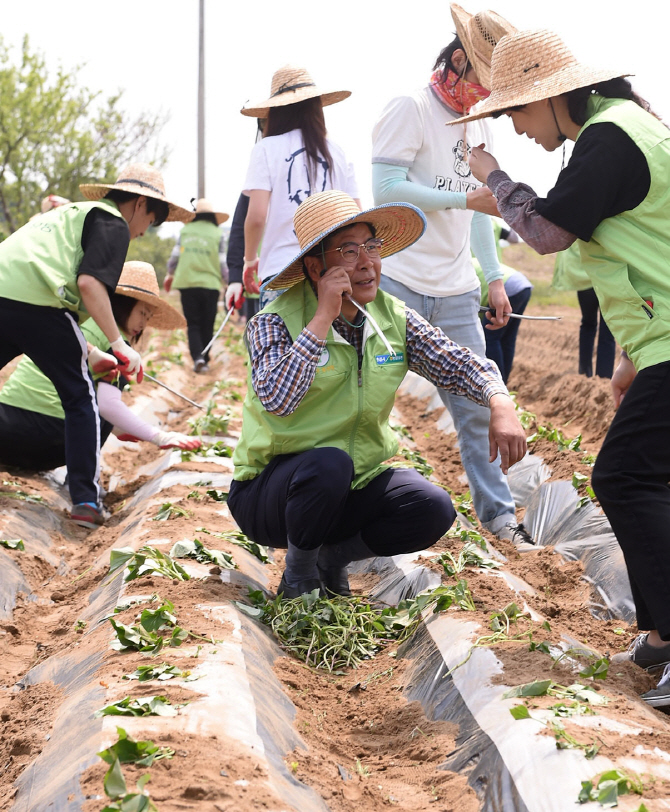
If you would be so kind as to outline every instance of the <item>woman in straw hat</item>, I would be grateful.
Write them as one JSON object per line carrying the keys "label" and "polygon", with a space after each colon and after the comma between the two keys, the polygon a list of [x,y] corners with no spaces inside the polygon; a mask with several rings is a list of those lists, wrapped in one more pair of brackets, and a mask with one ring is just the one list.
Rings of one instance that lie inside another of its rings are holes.
{"label": "woman in straw hat", "polygon": [[[579,63],[558,37],[550,31],[528,31],[502,40],[493,55],[492,92],[478,116],[507,112],[519,134],[525,133],[550,152],[560,147],[568,139],[576,142],[570,160],[546,198],[540,198],[526,185],[513,182],[485,150],[472,150],[472,171],[494,191],[502,216],[532,247],[543,253],[564,249],[578,242],[582,264],[598,297],[603,316],[624,353],[611,381],[617,412],[595,464],[592,485],[622,549],[629,574],[640,630],[644,630],[624,657],[648,669],[670,662],[670,545],[666,542],[670,519],[670,347],[670,275],[670,131],[635,93],[620,71],[597,69]],[[670,680],[646,698],[656,705],[670,705]]]}
{"label": "woman in straw hat", "polygon": [[0,245],[0,369],[21,353],[28,355],[55,386],[62,402],[65,416],[65,451],[74,516],[101,523],[102,516],[99,506],[99,421],[94,389],[87,368],[87,347],[77,322],[90,315],[103,332],[126,374],[141,377],[141,356],[121,337],[111,309],[109,293],[116,288],[131,239],[142,235],[148,227],[169,220],[190,220],[193,215],[167,200],[160,172],[147,164],[131,164],[124,169],[115,183],[82,185],[80,189],[89,202],[78,202],[58,207],[25,225]]}
{"label": "woman in straw hat", "polygon": [[203,356],[203,350],[209,343],[213,335],[219,297],[223,284],[227,282],[228,272],[225,257],[225,238],[219,226],[230,218],[228,214],[214,211],[212,204],[205,198],[200,198],[196,204],[194,220],[183,227],[168,262],[164,286],[168,293],[173,286],[180,291],[182,307],[186,319],[189,348],[196,373],[208,372],[209,350]]}
{"label": "woman in straw hat", "polygon": [[[349,97],[350,91],[325,92],[319,89],[305,69],[286,65],[275,72],[272,79],[270,98],[241,110],[242,115],[265,119],[264,138],[253,148],[243,192],[250,197],[245,226],[244,286],[249,292],[258,293],[260,289],[253,278],[257,275],[262,284],[279,272],[299,248],[292,226],[293,216],[298,206],[311,194],[330,189],[340,189],[357,199],[358,194],[353,168],[340,148],[327,138],[323,107],[337,103]],[[257,251],[263,242],[259,260]],[[262,297],[261,306],[267,302]]]}
{"label": "woman in straw hat", "polygon": [[[495,42],[515,28],[492,10],[471,15],[455,4],[450,5],[457,36],[437,57],[428,86],[413,94],[394,98],[385,108],[373,131],[373,191],[376,204],[403,200],[422,208],[428,223],[425,235],[418,243],[385,263],[381,287],[413,308],[458,343],[483,357],[486,352],[484,334],[479,315],[480,289],[471,256],[471,245],[485,275],[494,328],[504,326],[512,309],[507,296],[488,214],[497,213],[493,196],[473,178],[467,160],[471,145],[489,140],[488,133],[478,125],[450,130],[444,127],[489,94],[490,62]],[[438,393],[451,415],[458,435],[462,461],[469,482],[476,512],[484,527],[497,536],[528,544],[530,537],[517,522],[514,502],[506,479],[498,467],[489,466],[487,446],[489,411],[477,403],[443,389]]]}
{"label": "woman in straw hat", "polygon": [[[62,403],[52,383],[28,357],[24,356],[0,392],[0,464],[38,471],[49,470],[65,464],[65,424]],[[151,442],[163,448],[176,447],[190,449],[200,446],[200,440],[173,432],[167,432],[145,422],[122,403],[121,394],[129,380],[118,369],[118,361],[111,353],[110,342],[94,320],[88,318],[81,327],[88,345],[89,363],[97,381],[96,390],[101,423],[101,446],[112,431],[118,436]],[[147,326],[165,330],[173,330],[184,326],[184,319],[177,311],[161,299],[153,266],[145,262],[134,261],[125,263],[116,291],[110,295],[110,303],[119,332],[131,346],[137,347]]]}
{"label": "woman in straw hat", "polygon": [[350,594],[346,568],[350,561],[417,551],[436,543],[456,518],[449,496],[443,489],[426,481],[416,470],[383,465],[399,448],[388,422],[396,391],[409,368],[438,385],[466,396],[491,409],[490,461],[500,452],[504,471],[523,456],[527,445],[512,402],[494,364],[456,344],[397,299],[379,290],[382,260],[413,244],[425,230],[425,217],[410,204],[385,205],[361,212],[353,199],[342,192],[330,191],[313,195],[297,209],[294,221],[300,252],[269,285],[289,289],[250,321],[246,334],[251,359],[241,438],[234,452],[235,472],[227,504],[243,531],[259,543],[287,549],[286,566],[278,591],[291,598],[318,588],[344,595]]}

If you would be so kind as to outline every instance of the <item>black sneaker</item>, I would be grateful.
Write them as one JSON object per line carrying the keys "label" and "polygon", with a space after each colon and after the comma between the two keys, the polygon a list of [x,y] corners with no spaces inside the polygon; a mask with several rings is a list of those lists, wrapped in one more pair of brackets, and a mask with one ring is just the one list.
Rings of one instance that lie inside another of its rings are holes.
{"label": "black sneaker", "polygon": [[[650,671],[662,668],[670,663],[670,642],[660,647],[656,647],[652,646],[647,642],[648,634],[640,634],[634,639],[626,652],[621,653],[614,655],[610,660],[614,664],[630,661],[644,669]],[[670,674],[668,678],[670,682]]]}
{"label": "black sneaker", "polygon": [[531,536],[522,523],[509,522],[495,534],[498,538],[511,541],[520,551],[538,549]]}
{"label": "black sneaker", "polygon": [[670,666],[666,666],[662,676],[656,688],[642,694],[641,698],[651,706],[657,708],[665,708],[670,707]]}
{"label": "black sneaker", "polygon": [[277,595],[282,595],[284,599],[291,599],[300,597],[304,594],[309,594],[315,589],[319,590],[319,597],[324,597],[324,592],[320,579],[307,579],[299,582],[297,586],[289,586],[286,582],[283,574],[280,583],[277,589]]}

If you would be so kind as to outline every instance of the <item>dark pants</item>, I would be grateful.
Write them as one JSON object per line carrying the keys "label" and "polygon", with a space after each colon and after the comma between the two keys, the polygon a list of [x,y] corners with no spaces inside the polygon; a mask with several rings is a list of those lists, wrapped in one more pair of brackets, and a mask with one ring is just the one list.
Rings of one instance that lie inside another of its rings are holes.
{"label": "dark pants", "polygon": [[[49,471],[65,464],[65,421],[59,418],[0,403],[0,464],[35,471]],[[100,419],[101,447],[105,443],[113,427],[108,421]]]}
{"label": "dark pants", "polygon": [[[485,327],[486,355],[489,359],[495,362],[499,369],[504,382],[506,383],[511,372],[514,358],[517,336],[520,325],[520,320],[510,318],[507,325],[497,330],[490,330]],[[513,314],[522,314],[526,308],[532,292],[532,288],[527,288],[513,295],[509,299]],[[492,323],[485,315],[484,320],[484,325]]]}
{"label": "dark pants", "polygon": [[73,316],[69,311],[23,303],[0,298],[0,368],[22,353],[27,354],[54,385],[60,398],[65,414],[65,459],[68,470],[69,489],[73,504],[99,501],[99,464],[100,430],[95,389],[88,369],[86,341]]}
{"label": "dark pants", "polygon": [[581,320],[579,338],[579,373],[589,377],[593,376],[592,358],[596,334],[598,338],[596,356],[596,376],[606,378],[612,378],[615,355],[615,340],[609,328],[602,317],[597,296],[594,290],[590,289],[578,291],[577,294],[582,316]]}
{"label": "dark pants", "polygon": [[616,413],[594,467],[592,485],[622,549],[630,579],[639,629],[644,630],[656,629],[663,640],[670,641],[670,497],[670,360],[639,372]]}
{"label": "dark pants", "polygon": [[364,542],[376,555],[389,556],[426,549],[440,539],[453,523],[455,514],[450,498],[444,490],[430,483],[414,469],[389,469],[375,478],[361,490],[350,490],[354,474],[351,457],[339,449],[327,447],[296,454],[275,457],[259,476],[252,480],[232,483],[228,500],[230,510],[243,532],[256,542],[270,547],[287,548],[288,540],[299,549],[315,549],[324,544],[336,544],[360,533]]}
{"label": "dark pants", "polygon": [[186,288],[180,290],[181,300],[184,316],[187,322],[187,331],[190,354],[194,362],[200,357],[209,362],[209,351],[203,356],[202,351],[212,339],[220,291],[216,290],[200,288]]}

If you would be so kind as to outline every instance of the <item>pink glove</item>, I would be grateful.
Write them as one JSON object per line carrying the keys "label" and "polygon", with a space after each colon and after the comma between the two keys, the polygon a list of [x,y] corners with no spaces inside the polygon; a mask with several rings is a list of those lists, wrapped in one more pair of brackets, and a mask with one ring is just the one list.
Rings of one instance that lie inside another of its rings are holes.
{"label": "pink glove", "polygon": [[175,432],[170,432],[158,431],[149,441],[161,448],[179,448],[187,450],[193,450],[201,447],[201,440],[197,438],[188,436]]}
{"label": "pink glove", "polygon": [[244,260],[243,278],[244,289],[249,293],[260,294],[260,289],[257,275],[259,262],[258,258],[252,261]]}

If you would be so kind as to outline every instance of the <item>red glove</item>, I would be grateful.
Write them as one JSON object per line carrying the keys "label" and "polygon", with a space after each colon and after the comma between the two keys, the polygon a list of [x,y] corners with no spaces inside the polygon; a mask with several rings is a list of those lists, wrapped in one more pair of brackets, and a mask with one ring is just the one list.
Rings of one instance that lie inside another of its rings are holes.
{"label": "red glove", "polygon": [[251,261],[244,260],[243,279],[244,289],[249,293],[260,294],[260,289],[257,274],[258,271],[259,259]]}
{"label": "red glove", "polygon": [[164,283],[163,284],[164,288],[167,293],[170,293],[173,281],[174,276],[171,274],[167,274],[164,279]]}
{"label": "red glove", "polygon": [[93,374],[94,380],[99,381],[101,380],[112,384],[116,379],[119,373],[119,366],[118,361],[115,356],[102,352],[98,347],[93,347],[89,353],[88,360],[89,365]]}
{"label": "red glove", "polygon": [[230,283],[225,292],[225,304],[227,312],[234,305],[235,309],[241,309],[245,300],[243,284],[236,282],[234,283]]}
{"label": "red glove", "polygon": [[136,350],[131,347],[120,337],[110,344],[114,354],[119,360],[119,366],[121,371],[129,378],[136,373],[136,379],[139,384],[143,379],[143,370],[141,362],[141,356]]}
{"label": "red glove", "polygon": [[117,439],[121,441],[128,442],[140,442],[140,439],[130,434],[120,434],[122,435],[117,435]]}

